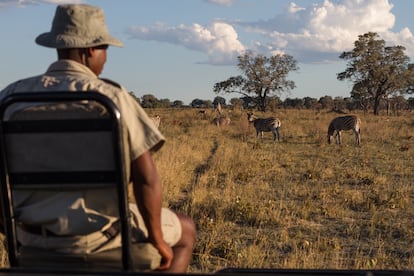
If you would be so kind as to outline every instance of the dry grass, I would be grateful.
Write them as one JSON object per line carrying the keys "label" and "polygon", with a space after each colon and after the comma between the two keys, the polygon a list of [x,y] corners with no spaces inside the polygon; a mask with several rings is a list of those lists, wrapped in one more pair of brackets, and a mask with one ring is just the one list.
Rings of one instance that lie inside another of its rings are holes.
{"label": "dry grass", "polygon": [[[414,211],[412,207],[414,195],[411,185],[414,179],[414,124],[413,113],[397,117],[375,116],[359,114],[362,118],[362,146],[354,146],[353,132],[344,132],[342,145],[327,145],[326,140],[327,125],[336,114],[332,113],[301,110],[279,110],[276,115],[282,120],[282,142],[272,143],[270,132],[263,142],[257,140],[252,126],[248,125],[245,113],[231,112],[232,125],[218,129],[205,121],[196,118],[196,110],[174,111],[165,111],[162,130],[168,138],[168,142],[163,150],[154,156],[160,168],[166,192],[166,204],[191,215],[197,223],[198,239],[191,268],[192,272],[211,272],[227,267],[260,268],[355,269],[414,269]],[[175,122],[183,125],[177,128]]]}
{"label": "dry grass", "polygon": [[7,252],[4,250],[5,246],[5,238],[3,234],[1,232],[0,235],[0,268],[8,267],[8,265],[9,265]]}
{"label": "dry grass", "polygon": [[198,237],[190,271],[203,273],[216,271],[226,267],[253,268],[356,269],[391,269],[414,270],[414,192],[412,186],[414,179],[414,115],[409,113],[396,117],[361,115],[362,122],[361,147],[355,146],[352,132],[344,132],[342,145],[327,145],[326,140],[327,125],[336,114],[323,111],[319,112],[304,110],[280,110],[276,114],[282,121],[282,141],[273,143],[269,132],[263,141],[257,140],[252,126],[247,123],[246,114],[240,111],[229,113],[232,121],[231,125],[219,128],[209,123],[215,114],[208,114],[206,121],[193,109],[154,110],[161,118],[161,130],[167,138],[167,143],[160,152],[154,155],[163,181],[165,193],[164,199],[165,205],[190,215],[197,223]]}

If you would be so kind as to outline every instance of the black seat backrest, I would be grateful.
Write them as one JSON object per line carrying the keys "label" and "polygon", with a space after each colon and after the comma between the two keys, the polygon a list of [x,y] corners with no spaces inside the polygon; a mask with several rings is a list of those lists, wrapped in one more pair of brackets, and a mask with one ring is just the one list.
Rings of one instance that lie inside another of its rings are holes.
{"label": "black seat backrest", "polygon": [[100,93],[94,92],[35,92],[31,93],[17,93],[0,100],[0,169],[1,197],[5,220],[5,226],[10,265],[12,267],[19,267],[20,247],[18,243],[16,227],[19,223],[14,208],[13,200],[16,193],[31,190],[42,191],[105,190],[113,194],[115,199],[113,206],[108,202],[96,203],[107,206],[108,211],[119,215],[121,227],[122,247],[122,268],[129,271],[132,267],[131,250],[131,233],[129,219],[127,190],[129,163],[125,153],[128,149],[123,132],[120,112],[110,99]]}

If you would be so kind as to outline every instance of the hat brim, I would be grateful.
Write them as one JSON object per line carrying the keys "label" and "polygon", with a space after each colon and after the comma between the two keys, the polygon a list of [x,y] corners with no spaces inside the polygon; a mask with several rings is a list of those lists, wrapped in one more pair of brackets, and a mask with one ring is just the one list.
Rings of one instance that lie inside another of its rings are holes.
{"label": "hat brim", "polygon": [[56,35],[52,33],[49,32],[38,35],[34,41],[39,45],[51,48],[63,49],[72,48],[86,48],[95,47],[101,45],[109,45],[119,47],[124,47],[123,43],[114,37],[110,35],[106,35],[105,37],[91,38],[90,39],[86,38],[82,38],[74,36],[68,35]]}

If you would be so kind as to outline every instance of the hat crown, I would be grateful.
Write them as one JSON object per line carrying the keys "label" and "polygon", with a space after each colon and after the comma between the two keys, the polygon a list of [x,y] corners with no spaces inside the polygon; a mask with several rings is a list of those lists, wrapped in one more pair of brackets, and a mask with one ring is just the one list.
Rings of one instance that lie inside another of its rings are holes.
{"label": "hat crown", "polygon": [[36,39],[37,43],[43,46],[55,48],[86,48],[106,44],[122,47],[122,43],[118,40],[110,35],[107,29],[103,9],[85,4],[69,4],[67,5],[59,5],[56,9],[55,15],[52,24],[51,31],[40,35]]}

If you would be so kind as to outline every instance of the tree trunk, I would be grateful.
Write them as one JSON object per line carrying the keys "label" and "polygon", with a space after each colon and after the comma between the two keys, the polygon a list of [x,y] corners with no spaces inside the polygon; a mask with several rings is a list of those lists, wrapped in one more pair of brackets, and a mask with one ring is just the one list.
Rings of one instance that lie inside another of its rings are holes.
{"label": "tree trunk", "polygon": [[266,108],[265,97],[261,96],[259,96],[259,107],[260,111],[265,112],[266,110]]}
{"label": "tree trunk", "polygon": [[379,115],[380,99],[382,98],[379,96],[375,96],[374,103],[374,111],[373,109],[374,115]]}
{"label": "tree trunk", "polygon": [[389,99],[386,99],[387,107],[387,116],[389,116],[390,110],[390,104]]}

